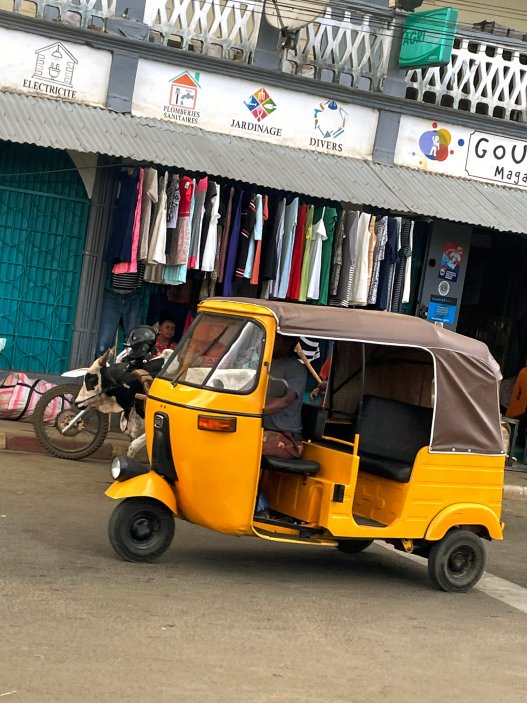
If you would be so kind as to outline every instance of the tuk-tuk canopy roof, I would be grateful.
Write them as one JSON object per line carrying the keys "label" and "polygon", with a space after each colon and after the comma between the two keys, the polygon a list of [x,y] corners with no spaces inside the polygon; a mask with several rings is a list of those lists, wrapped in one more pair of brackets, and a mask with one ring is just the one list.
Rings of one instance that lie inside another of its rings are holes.
{"label": "tuk-tuk canopy roof", "polygon": [[498,388],[501,375],[499,366],[484,343],[456,333],[417,317],[379,311],[327,307],[245,298],[214,298],[205,301],[204,308],[214,308],[226,313],[231,310],[240,313],[240,305],[247,306],[247,314],[272,313],[276,319],[278,331],[283,334],[337,340],[341,340],[418,348],[426,350],[433,356],[436,388],[433,426],[430,448],[436,452],[503,454],[498,395]]}

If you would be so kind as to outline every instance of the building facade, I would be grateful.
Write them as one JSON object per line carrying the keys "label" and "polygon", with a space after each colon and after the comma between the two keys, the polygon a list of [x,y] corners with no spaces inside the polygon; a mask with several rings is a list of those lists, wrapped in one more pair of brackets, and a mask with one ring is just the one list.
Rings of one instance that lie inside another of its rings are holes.
{"label": "building facade", "polygon": [[[247,184],[277,198],[310,197],[315,205],[412,219],[414,226],[412,292],[403,312],[422,315],[487,342],[507,375],[515,374],[527,356],[527,293],[524,289],[527,169],[527,44],[520,21],[505,32],[489,22],[477,27],[457,25],[450,64],[437,68],[401,70],[398,58],[407,11],[384,2],[343,2],[305,7],[294,16],[266,17],[264,3],[227,0],[137,0],[125,3],[51,0],[32,3],[33,17],[19,0],[1,1],[0,36],[4,49],[0,73],[0,335],[0,368],[52,375],[92,360],[110,268],[105,256],[115,222],[123,172],[141,166],[155,167],[159,174],[188,174],[197,180],[207,174],[226,185]],[[154,314],[148,300],[177,287],[153,276],[141,303],[144,316]]]}

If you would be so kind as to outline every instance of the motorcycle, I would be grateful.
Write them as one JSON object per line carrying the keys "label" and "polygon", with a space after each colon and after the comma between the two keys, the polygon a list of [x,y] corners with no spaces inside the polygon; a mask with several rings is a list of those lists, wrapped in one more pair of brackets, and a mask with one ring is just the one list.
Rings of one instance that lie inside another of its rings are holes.
{"label": "motorcycle", "polygon": [[[75,382],[57,385],[42,395],[35,408],[32,418],[34,431],[41,444],[51,454],[59,458],[78,460],[92,456],[102,445],[108,435],[112,413],[120,413],[120,430],[132,439],[126,455],[134,457],[145,444],[144,433],[144,400],[154,377],[158,374],[171,350],[153,359],[156,332],[151,327],[141,326],[133,330],[126,341],[125,348],[112,364],[108,363],[113,352],[109,349],[88,368],[71,370],[61,375],[70,378],[83,377],[82,386]],[[61,410],[50,419],[47,409],[59,397],[61,401]]]}

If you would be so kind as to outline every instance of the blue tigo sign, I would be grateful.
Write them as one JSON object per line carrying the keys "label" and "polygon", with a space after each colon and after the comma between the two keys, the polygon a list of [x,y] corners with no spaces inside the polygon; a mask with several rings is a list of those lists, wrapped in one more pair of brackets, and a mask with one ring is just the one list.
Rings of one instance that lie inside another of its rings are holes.
{"label": "blue tigo sign", "polygon": [[432,295],[430,301],[428,309],[427,318],[430,321],[453,325],[455,323],[457,299],[455,298]]}

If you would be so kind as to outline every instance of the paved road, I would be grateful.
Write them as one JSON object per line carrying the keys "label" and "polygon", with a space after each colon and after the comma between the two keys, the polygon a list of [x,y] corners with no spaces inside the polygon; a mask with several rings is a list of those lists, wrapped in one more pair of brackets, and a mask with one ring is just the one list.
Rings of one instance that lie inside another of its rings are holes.
{"label": "paved road", "polygon": [[[179,522],[173,547],[156,565],[126,564],[113,555],[106,536],[107,519],[114,505],[102,495],[108,480],[108,466],[95,462],[73,463],[35,455],[0,452],[0,693],[1,703],[175,703],[356,703],[431,703],[450,701],[468,703],[524,703],[527,687],[527,614],[478,590],[465,595],[444,594],[431,588],[424,565],[378,545],[353,558],[332,550],[282,546],[245,538],[230,538]],[[525,537],[527,514],[524,502],[508,503],[509,542],[490,545],[489,572],[527,587]]]}

